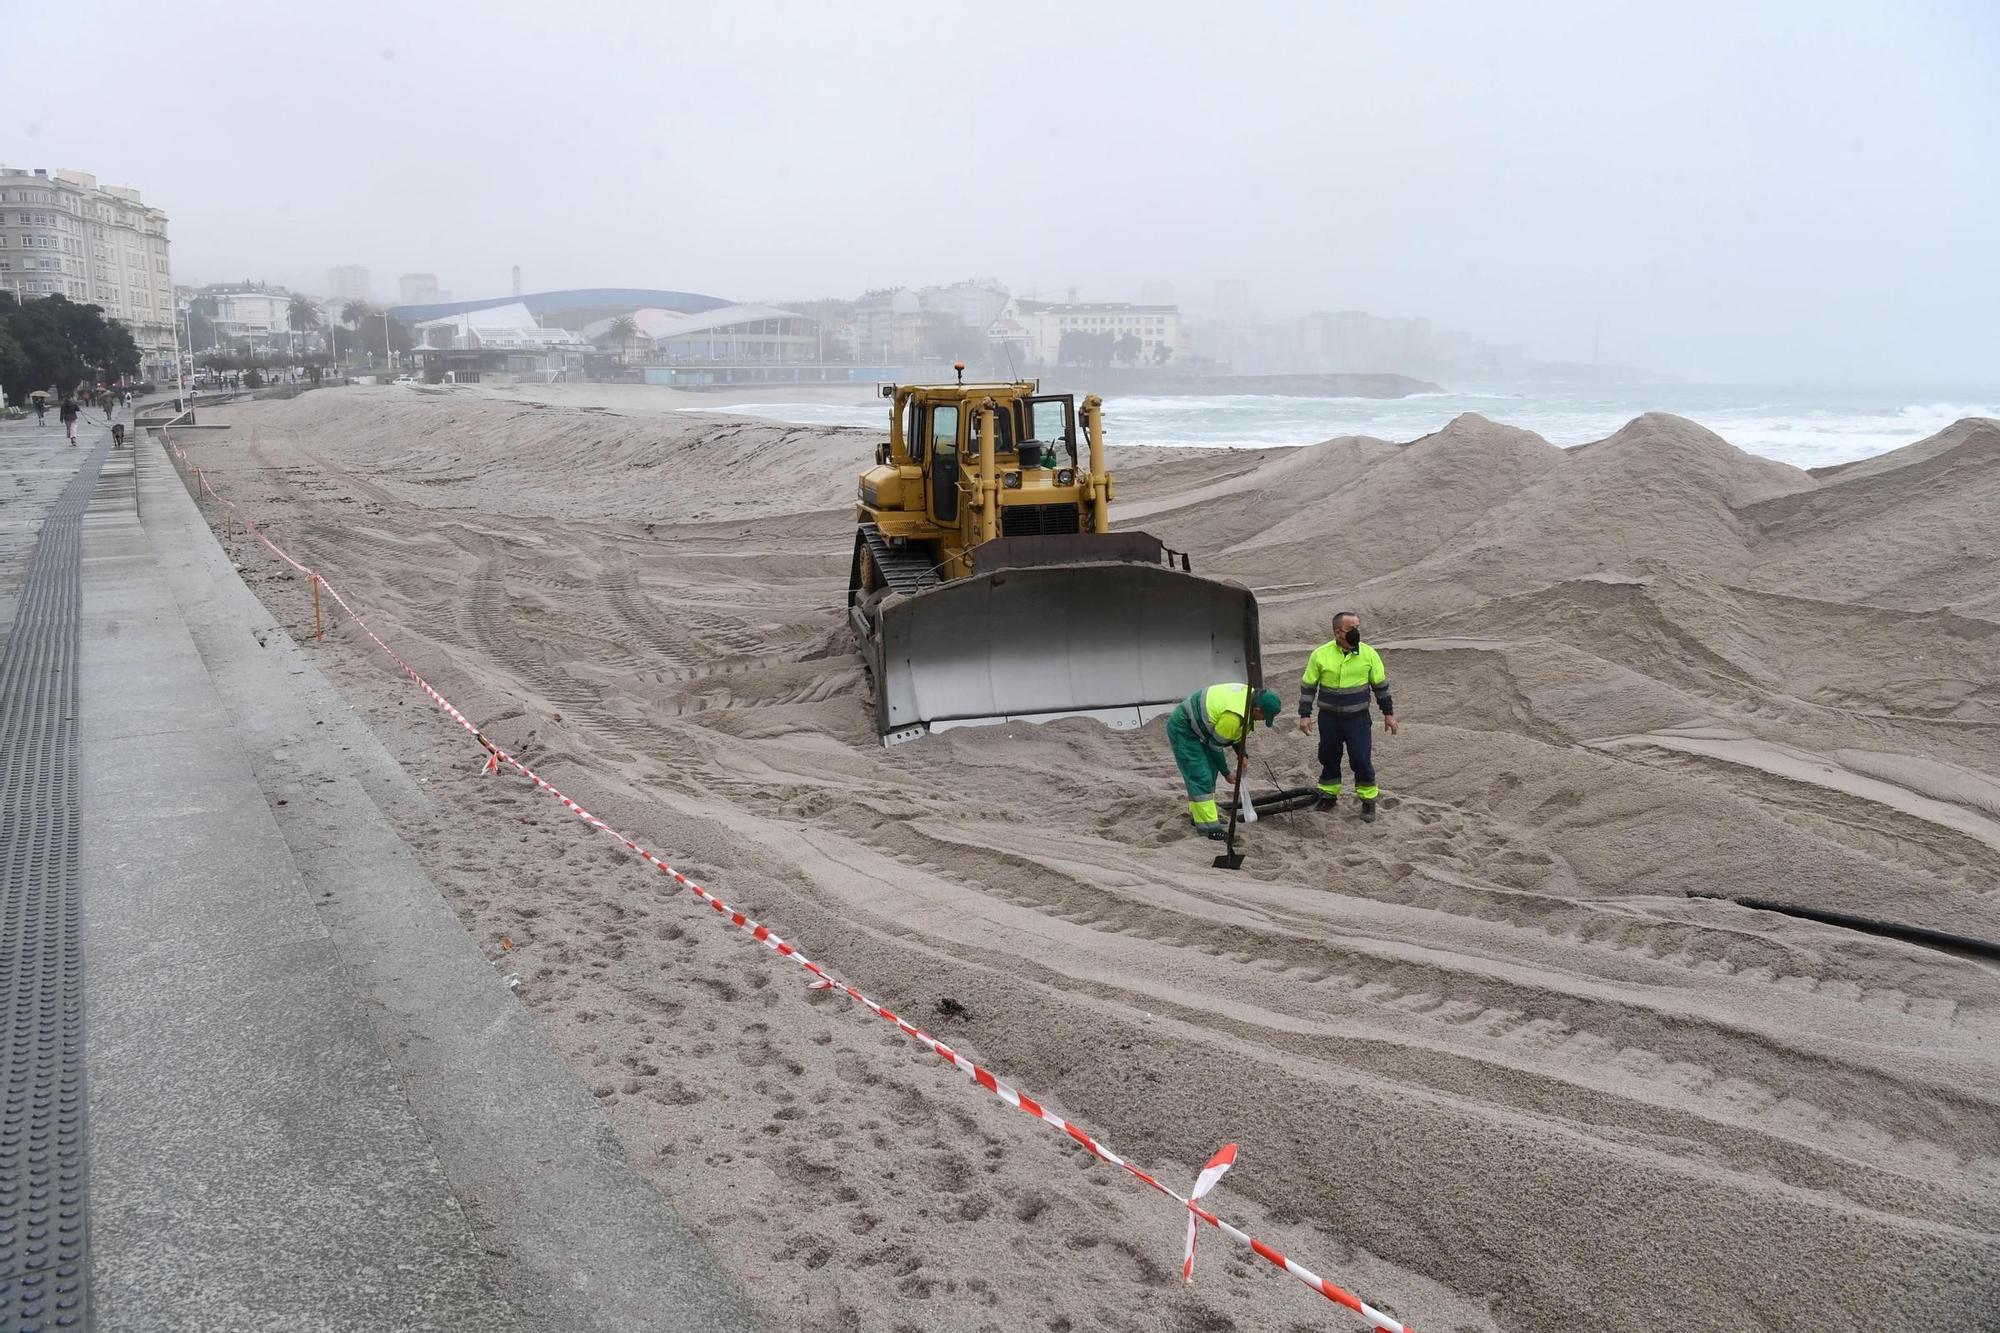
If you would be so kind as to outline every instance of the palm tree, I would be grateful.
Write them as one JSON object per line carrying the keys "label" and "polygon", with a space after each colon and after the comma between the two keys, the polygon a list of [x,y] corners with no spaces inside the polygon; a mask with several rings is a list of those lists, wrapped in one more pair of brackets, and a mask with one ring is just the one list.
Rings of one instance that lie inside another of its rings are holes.
{"label": "palm tree", "polygon": [[[354,334],[349,340],[350,349],[359,344],[365,344],[363,328],[366,321],[380,318],[381,312],[369,301],[357,298],[346,301],[339,311],[339,321],[355,330]],[[334,347],[338,356],[338,340],[336,336]]]}
{"label": "palm tree", "polygon": [[302,294],[295,294],[291,297],[287,313],[287,320],[294,334],[321,327],[322,321],[321,312],[315,303],[308,297]]}
{"label": "palm tree", "polygon": [[618,340],[621,364],[626,358],[626,350],[629,344],[635,337],[638,330],[635,318],[630,313],[614,317],[606,331],[607,335]]}

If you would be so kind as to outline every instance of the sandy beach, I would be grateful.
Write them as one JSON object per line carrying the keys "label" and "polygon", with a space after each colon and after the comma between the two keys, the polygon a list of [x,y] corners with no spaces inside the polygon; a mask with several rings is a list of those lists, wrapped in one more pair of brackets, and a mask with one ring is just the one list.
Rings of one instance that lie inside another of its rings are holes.
{"label": "sandy beach", "polygon": [[[1356,609],[1389,667],[1403,732],[1376,738],[1384,817],[1290,815],[1257,825],[1235,876],[1188,829],[1161,723],[1127,734],[1082,721],[957,731],[883,751],[842,621],[855,480],[876,434],[680,412],[709,400],[650,388],[349,388],[215,410],[179,442],[224,493],[339,586],[387,639],[479,725],[575,797],[853,982],[1185,1189],[1217,1145],[1239,1142],[1240,1163],[1212,1198],[1219,1213],[1423,1331],[1990,1327],[2000,1296],[2000,969],[1977,958],[1697,896],[1732,894],[2000,940],[2000,422],[1970,419],[1885,456],[1813,474],[1747,454],[1685,419],[1654,415],[1571,450],[1472,415],[1412,443],[1348,437],[1294,450],[1113,449],[1119,518],[1258,591],[1267,674],[1285,695],[1337,605]],[[412,850],[599,1099],[625,1148],[781,1326],[818,1330],[1354,1330],[1359,1321],[1210,1232],[1186,1288],[1175,1206],[995,1099],[847,1001],[819,991],[520,779],[480,776],[480,753],[359,634],[335,617],[316,660],[434,799],[391,814]],[[276,621],[312,647],[308,585],[237,532],[230,549]],[[1265,785],[1312,780],[1312,743],[1285,724],[1255,742]]]}

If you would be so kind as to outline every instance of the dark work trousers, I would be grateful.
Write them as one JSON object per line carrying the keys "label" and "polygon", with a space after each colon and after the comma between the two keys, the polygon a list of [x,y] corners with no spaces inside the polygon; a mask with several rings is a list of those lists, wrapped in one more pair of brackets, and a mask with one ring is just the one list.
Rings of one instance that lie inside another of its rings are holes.
{"label": "dark work trousers", "polygon": [[1318,712],[1316,725],[1319,733],[1318,756],[1322,767],[1317,788],[1326,795],[1337,795],[1341,788],[1341,757],[1344,749],[1354,774],[1356,795],[1365,800],[1375,800],[1379,794],[1372,758],[1372,717],[1368,711],[1340,714],[1322,710]]}

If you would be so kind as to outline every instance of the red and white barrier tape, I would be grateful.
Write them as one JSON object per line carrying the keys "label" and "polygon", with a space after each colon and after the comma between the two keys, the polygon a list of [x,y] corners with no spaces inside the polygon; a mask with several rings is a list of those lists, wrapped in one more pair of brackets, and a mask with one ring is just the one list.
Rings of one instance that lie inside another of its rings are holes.
{"label": "red and white barrier tape", "polygon": [[1209,1191],[1234,1164],[1237,1148],[1236,1144],[1227,1144],[1214,1155],[1199,1174],[1189,1196],[1190,1212],[1188,1219],[1184,1252],[1183,1274],[1184,1282],[1191,1283],[1198,1231],[1196,1219],[1192,1210],[1194,1202],[1205,1196]]}
{"label": "red and white barrier tape", "polygon": [[[591,827],[603,832],[773,952],[792,961],[815,978],[814,989],[837,989],[963,1073],[999,1100],[1052,1126],[1101,1159],[1181,1204],[1190,1216],[1183,1268],[1184,1281],[1191,1281],[1197,1218],[1319,1293],[1368,1320],[1379,1333],[1413,1333],[1407,1326],[1210,1212],[1198,1202],[1235,1163],[1236,1144],[1226,1145],[1205,1165],[1189,1195],[1185,1197],[1119,1155],[1084,1130],[823,969],[767,927],[736,910],[695,881],[579,805],[514,756],[496,745],[380,637],[327,579],[286,552],[246,518],[241,508],[218,493],[196,469],[198,484],[207,495],[232,511],[244,528],[285,563],[319,584],[368,638],[447,715],[469,733],[488,752],[482,771],[495,774],[504,762]],[[191,468],[191,461],[163,429],[162,438],[176,458]]]}

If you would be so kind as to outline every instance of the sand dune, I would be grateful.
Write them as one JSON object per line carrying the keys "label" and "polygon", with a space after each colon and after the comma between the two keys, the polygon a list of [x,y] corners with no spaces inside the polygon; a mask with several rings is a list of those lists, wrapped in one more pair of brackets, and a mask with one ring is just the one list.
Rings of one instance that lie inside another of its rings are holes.
{"label": "sand dune", "polygon": [[1748,582],[1833,600],[1846,598],[1907,609],[1952,608],[1992,618],[2000,612],[2000,495],[1992,481],[2000,465],[2000,421],[1964,420],[1927,440],[1830,473],[1815,490],[1753,506],[1745,515],[1765,532],[1771,547]]}
{"label": "sand dune", "polygon": [[[382,629],[492,735],[841,972],[1179,1181],[1229,1139],[1243,1156],[1216,1198],[1225,1213],[1427,1330],[1984,1327],[2000,1299],[2000,970],[1966,957],[1689,895],[1730,892],[2000,939],[2000,604],[1993,600],[2000,425],[1971,421],[1878,460],[1812,475],[1748,456],[1689,422],[1654,415],[1573,451],[1472,416],[1405,446],[1354,438],[1296,450],[1119,452],[1121,516],[1260,590],[1268,670],[1289,678],[1337,604],[1357,604],[1388,663],[1405,729],[1379,741],[1385,818],[1283,816],[1256,826],[1243,875],[1220,875],[1185,829],[1163,736],[1073,722],[952,732],[885,753],[874,742],[841,626],[852,483],[874,436],[709,419],[381,388],[231,408],[232,432],[190,442],[204,469],[380,616]],[[1211,1239],[1193,1290],[1178,1282],[1179,1219],[1153,1198],[725,933],[522,785],[491,778],[363,640],[338,630],[320,660],[439,800],[396,815],[413,847],[600,1097],[626,1147],[787,1326],[811,1329],[1350,1329],[1350,1318]],[[245,574],[294,633],[311,618],[302,585],[239,543]],[[1288,784],[1313,772],[1308,741],[1260,733],[1258,770]]]}

